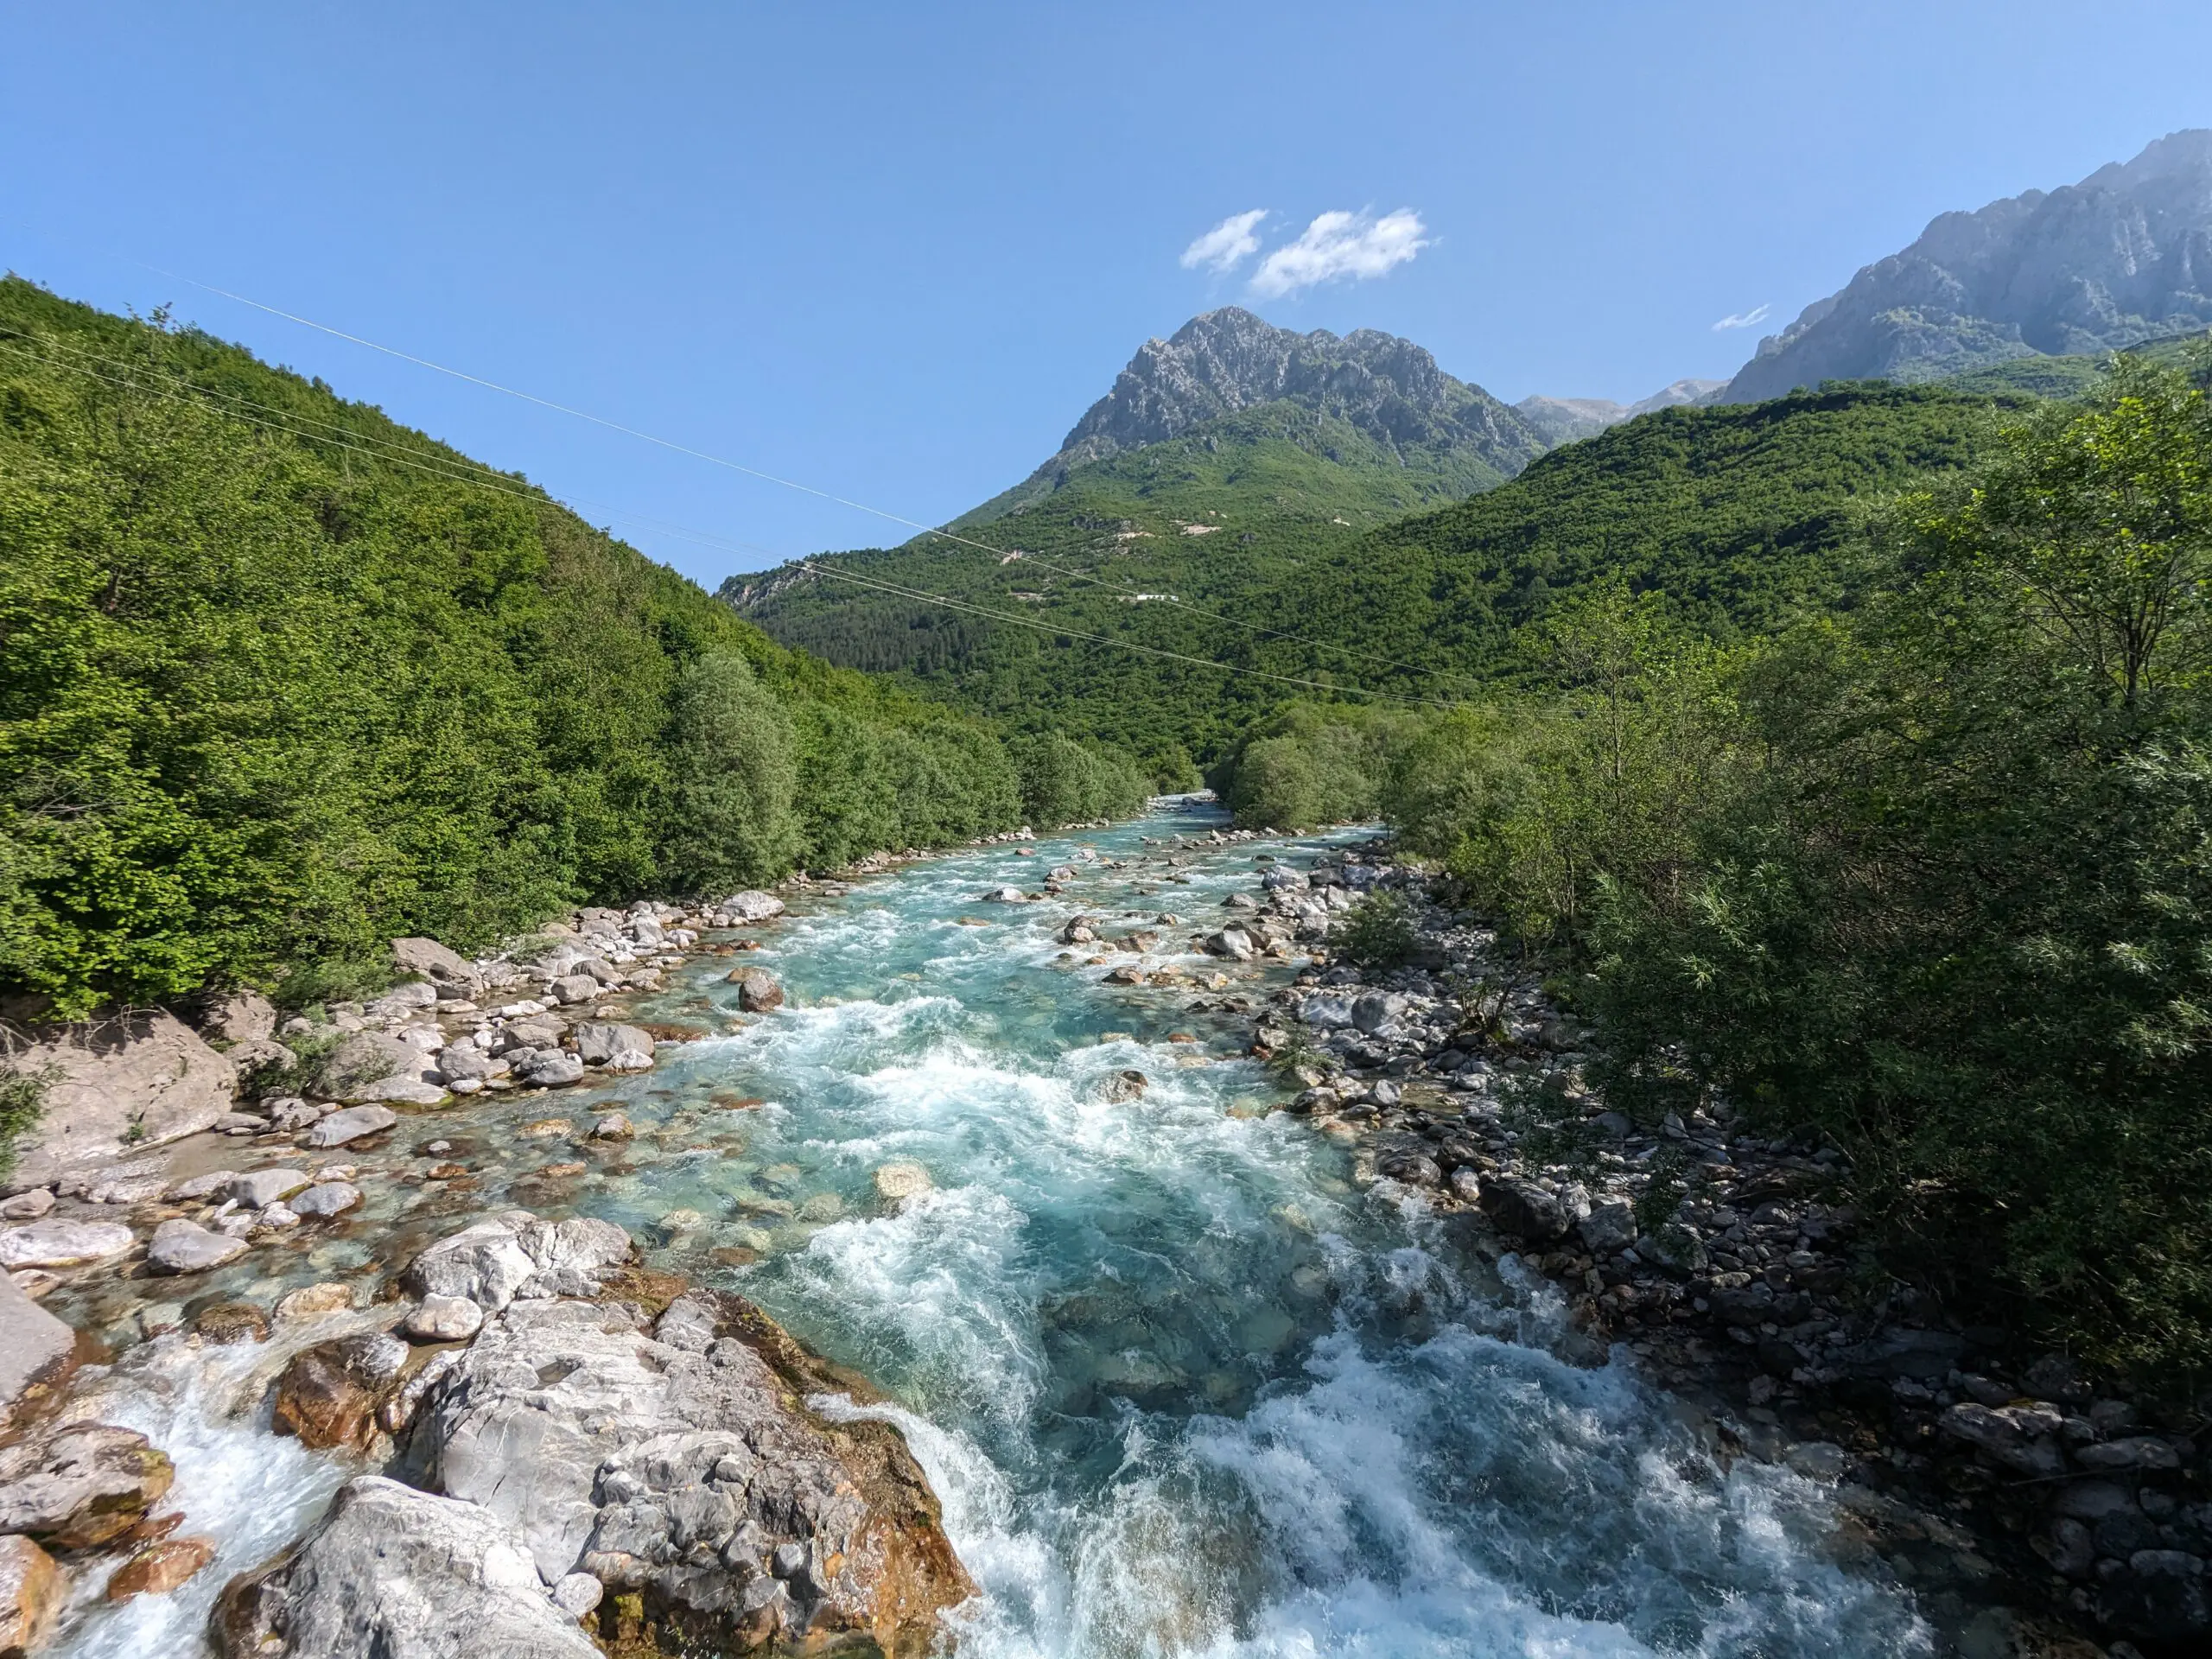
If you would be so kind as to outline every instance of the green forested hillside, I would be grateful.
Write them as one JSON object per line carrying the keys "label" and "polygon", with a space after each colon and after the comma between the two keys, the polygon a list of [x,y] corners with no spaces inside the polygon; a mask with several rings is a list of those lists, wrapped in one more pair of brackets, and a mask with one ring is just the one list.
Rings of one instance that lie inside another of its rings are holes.
{"label": "green forested hillside", "polygon": [[[1210,450],[1203,432],[1075,470],[1052,497],[975,533],[995,551],[930,537],[895,550],[836,556],[727,584],[723,594],[776,637],[873,670],[898,671],[945,700],[1014,721],[1050,721],[1134,747],[1163,768],[1216,760],[1242,730],[1311,680],[1428,699],[1460,699],[1513,665],[1509,636],[1557,595],[1611,572],[1669,596],[1692,621],[1719,634],[1770,628],[1798,606],[1837,599],[1848,583],[1838,557],[1855,501],[1965,459],[1988,423],[1990,400],[1935,388],[1865,385],[1827,389],[1754,406],[1661,410],[1545,455],[1510,482],[1431,512],[1397,517],[1386,470],[1330,461],[1287,435]],[[1283,677],[1272,682],[1130,652],[1119,641]],[[950,605],[900,594],[869,582],[943,596]]]}
{"label": "green forested hillside", "polygon": [[[10,277],[0,289],[0,993],[50,996],[65,1010],[178,995],[228,978],[273,981],[372,957],[382,938],[420,931],[467,946],[573,902],[771,879],[797,862],[830,867],[876,848],[941,842],[1015,823],[1033,804],[1076,817],[1135,804],[1136,775],[1106,756],[1044,768],[968,717],[779,645],[686,581],[588,525],[531,487],[201,334],[105,315]],[[1025,775],[1058,794],[1025,803]]]}

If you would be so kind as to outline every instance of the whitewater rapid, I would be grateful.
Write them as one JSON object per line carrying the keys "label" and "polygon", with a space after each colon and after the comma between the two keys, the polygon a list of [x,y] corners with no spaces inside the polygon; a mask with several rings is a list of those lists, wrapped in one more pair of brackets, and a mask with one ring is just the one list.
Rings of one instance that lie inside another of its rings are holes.
{"label": "whitewater rapid", "polygon": [[[1196,847],[1173,869],[1141,841],[1205,830],[1188,811],[1109,831],[912,864],[760,931],[756,963],[785,982],[786,1008],[740,1020],[723,963],[702,957],[641,1012],[720,1033],[664,1052],[658,1070],[556,1102],[569,1116],[618,1105],[641,1131],[626,1169],[589,1178],[560,1206],[487,1183],[480,1205],[600,1214],[631,1228],[653,1262],[753,1298],[810,1346],[866,1375],[893,1404],[858,1408],[901,1426],[943,1498],[948,1531],[982,1592],[957,1615],[959,1651],[979,1659],[1136,1659],[1140,1656],[1873,1656],[1933,1651],[1907,1595],[1837,1566],[1831,1493],[1781,1469],[1710,1456],[1693,1422],[1624,1363],[1573,1363],[1556,1295],[1532,1275],[1484,1267],[1402,1189],[1356,1187],[1350,1154],[1270,1107],[1286,1090],[1238,1049],[1249,1015],[1190,1005],[1239,995],[1255,1006],[1289,970],[1253,969],[1224,988],[1115,988],[1055,938],[1077,911],[1163,936],[1152,963],[1213,975],[1222,964],[1175,953],[1229,893],[1256,886],[1255,853],[1305,860],[1319,843]],[[176,1452],[190,1529],[226,1537],[224,1562],[176,1598],[78,1620],[60,1651],[77,1658],[190,1649],[219,1580],[308,1522],[344,1470],[269,1435],[238,1389],[175,1381],[123,1412]],[[492,1149],[550,1103],[478,1099],[448,1115]],[[978,903],[987,888],[1023,885],[1090,849],[1065,898],[1024,906]],[[893,1206],[874,1196],[873,1172],[891,1161],[922,1164],[932,1189]],[[1126,1069],[1149,1079],[1141,1099],[1109,1101],[1100,1084]],[[156,1344],[122,1365],[172,1372],[194,1362]]]}

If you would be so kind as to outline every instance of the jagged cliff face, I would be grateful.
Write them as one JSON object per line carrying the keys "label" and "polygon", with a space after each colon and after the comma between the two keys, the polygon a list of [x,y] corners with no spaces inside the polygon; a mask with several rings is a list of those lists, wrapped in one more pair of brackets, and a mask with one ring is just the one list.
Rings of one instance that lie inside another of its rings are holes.
{"label": "jagged cliff face", "polygon": [[2130,162],[2107,165],[2077,184],[1999,200],[1976,212],[1941,214],[1908,249],[1861,270],[1845,289],[1806,308],[1787,331],[1763,340],[1754,359],[1728,385],[1726,401],[1748,403],[1831,378],[1929,379],[2022,356],[2098,352],[2212,324],[2212,130],[2191,130],[2156,141]]}
{"label": "jagged cliff face", "polygon": [[1470,447],[1505,476],[1514,474],[1548,447],[1540,433],[1488,393],[1441,372],[1427,349],[1380,331],[1364,328],[1342,338],[1322,330],[1303,334],[1274,327],[1241,308],[1227,308],[1195,317],[1169,339],[1147,340],[1117,377],[1112,390],[1089,410],[1037,475],[1041,479],[1137,448],[1172,439],[1203,422],[1282,400],[1346,420],[1378,442],[1392,448]]}

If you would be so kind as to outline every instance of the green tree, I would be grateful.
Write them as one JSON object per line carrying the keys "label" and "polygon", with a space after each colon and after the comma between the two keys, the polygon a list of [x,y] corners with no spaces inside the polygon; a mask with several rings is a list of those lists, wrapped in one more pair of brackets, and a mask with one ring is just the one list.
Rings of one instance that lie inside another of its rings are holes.
{"label": "green tree", "polygon": [[734,652],[712,652],[681,670],[673,690],[668,759],[671,779],[662,868],[677,891],[699,893],[772,880],[790,868],[800,844],[801,829],[793,804],[798,783],[791,724],[775,699],[760,684],[746,659]]}

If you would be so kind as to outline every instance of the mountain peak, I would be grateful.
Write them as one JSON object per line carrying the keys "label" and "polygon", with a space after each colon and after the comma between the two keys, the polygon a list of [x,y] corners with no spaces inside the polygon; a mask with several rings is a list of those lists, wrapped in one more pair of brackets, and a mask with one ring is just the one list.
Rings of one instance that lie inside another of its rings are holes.
{"label": "mountain peak", "polygon": [[1504,412],[1487,394],[1444,374],[1425,347],[1379,330],[1363,327],[1341,338],[1324,329],[1302,334],[1274,326],[1243,308],[1230,306],[1199,314],[1166,339],[1147,339],[1117,377],[1112,389],[1084,415],[1043,469],[1061,470],[1174,437],[1202,422],[1286,398],[1321,412],[1341,414],[1379,438],[1413,418],[1438,416],[1471,397]]}
{"label": "mountain peak", "polygon": [[1845,289],[1808,307],[1785,331],[1767,338],[1724,393],[1727,402],[1757,401],[1830,378],[1882,378],[1911,381],[1939,378],[2021,357],[2107,352],[2168,334],[2212,327],[2212,130],[2186,130],[2157,139],[2131,161],[2105,165],[2076,184],[2001,199],[1976,211],[1938,214],[1910,247],[1860,270]]}

